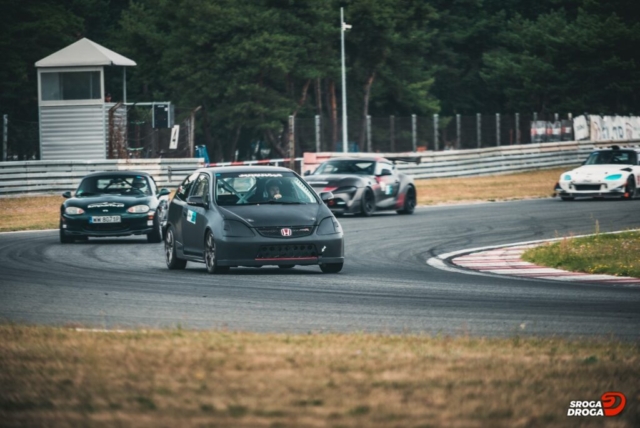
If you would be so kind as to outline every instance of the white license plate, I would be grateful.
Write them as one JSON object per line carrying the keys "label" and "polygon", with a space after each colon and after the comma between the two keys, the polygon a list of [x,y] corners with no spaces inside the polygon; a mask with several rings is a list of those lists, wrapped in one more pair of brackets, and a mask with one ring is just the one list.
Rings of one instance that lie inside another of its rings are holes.
{"label": "white license plate", "polygon": [[121,221],[121,216],[92,216],[90,222],[93,223],[120,223]]}

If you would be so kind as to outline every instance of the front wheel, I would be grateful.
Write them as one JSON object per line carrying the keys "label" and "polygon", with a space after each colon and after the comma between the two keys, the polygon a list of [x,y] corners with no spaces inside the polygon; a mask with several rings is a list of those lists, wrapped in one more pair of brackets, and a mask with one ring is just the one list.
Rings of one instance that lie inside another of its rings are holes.
{"label": "front wheel", "polygon": [[634,199],[636,195],[637,190],[636,187],[635,179],[633,175],[630,175],[627,181],[626,187],[625,190],[625,194],[623,195],[623,199],[630,200]]}
{"label": "front wheel", "polygon": [[60,239],[60,243],[65,244],[73,243],[74,242],[74,238],[66,234],[66,232],[61,228],[60,227],[59,235]]}
{"label": "front wheel", "polygon": [[343,263],[328,263],[326,264],[321,264],[320,267],[322,272],[325,273],[337,273],[341,271],[343,267]]}
{"label": "front wheel", "polygon": [[416,195],[416,191],[413,186],[409,186],[406,192],[403,207],[401,210],[397,210],[397,214],[413,214],[415,210],[417,200]]}
{"label": "front wheel", "polygon": [[218,266],[217,261],[217,254],[215,240],[211,231],[207,231],[205,238],[205,247],[204,256],[208,274],[218,274],[225,273],[229,271],[229,266]]}
{"label": "front wheel", "polygon": [[158,213],[156,211],[156,215],[154,216],[153,225],[153,230],[147,234],[147,239],[148,243],[158,243],[162,241],[162,229],[161,231],[162,226],[161,226]]}
{"label": "front wheel", "polygon": [[361,210],[360,214],[365,217],[368,217],[372,215],[376,209],[375,196],[371,189],[366,189],[362,197],[361,202]]}
{"label": "front wheel", "polygon": [[165,240],[165,255],[167,267],[171,270],[178,270],[186,268],[187,261],[178,258],[176,253],[176,249],[174,233],[173,228],[170,226],[166,233]]}

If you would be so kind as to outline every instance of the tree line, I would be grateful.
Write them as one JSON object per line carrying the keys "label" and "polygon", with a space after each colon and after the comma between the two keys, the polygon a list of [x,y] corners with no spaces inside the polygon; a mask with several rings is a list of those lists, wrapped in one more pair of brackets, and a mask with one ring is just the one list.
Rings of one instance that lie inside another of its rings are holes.
{"label": "tree line", "polygon": [[[0,0],[6,24],[1,27],[0,111],[22,120],[37,120],[36,61],[82,38],[86,37],[136,61],[138,66],[128,70],[127,88],[129,101],[169,100],[183,108],[201,106],[198,136],[208,147],[214,159],[231,159],[238,146],[259,140],[267,142],[278,155],[286,156],[287,120],[290,114],[300,118],[320,115],[330,122],[333,143],[341,139],[340,7],[345,7],[345,21],[354,27],[346,33],[347,90],[349,123],[363,148],[366,116],[445,115],[525,111],[619,114],[638,113],[640,101],[636,90],[640,85],[640,2],[620,0],[421,0],[31,0],[27,2]],[[108,85],[121,86],[120,73],[108,74]]]}

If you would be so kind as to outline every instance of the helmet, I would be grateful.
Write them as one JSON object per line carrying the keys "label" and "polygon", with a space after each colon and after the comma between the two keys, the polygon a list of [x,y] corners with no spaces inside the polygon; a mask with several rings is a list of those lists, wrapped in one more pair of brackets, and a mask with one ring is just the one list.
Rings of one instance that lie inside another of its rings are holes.
{"label": "helmet", "polygon": [[145,187],[146,187],[147,184],[145,179],[144,178],[140,176],[136,176],[133,180],[131,186],[136,189],[141,189]]}
{"label": "helmet", "polygon": [[267,190],[270,188],[276,186],[274,187],[282,188],[282,184],[281,180],[273,178],[271,179],[269,179],[266,183],[266,188]]}

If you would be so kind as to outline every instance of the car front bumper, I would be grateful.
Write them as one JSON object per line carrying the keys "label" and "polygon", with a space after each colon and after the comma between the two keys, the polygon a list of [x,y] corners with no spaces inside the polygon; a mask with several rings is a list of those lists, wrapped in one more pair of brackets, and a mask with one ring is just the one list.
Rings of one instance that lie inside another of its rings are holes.
{"label": "car front bumper", "polygon": [[82,214],[77,216],[61,215],[60,228],[69,236],[110,237],[149,234],[154,228],[153,213],[135,214],[118,214],[121,218],[120,223],[90,223],[91,215]]}
{"label": "car front bumper", "polygon": [[562,197],[605,197],[609,196],[614,197],[619,197],[624,195],[626,191],[626,181],[617,181],[615,182],[592,182],[588,183],[570,182],[561,182],[556,186],[554,190],[556,194]]}
{"label": "car front bumper", "polygon": [[327,235],[314,234],[305,237],[281,239],[277,239],[258,236],[244,238],[236,237],[224,237],[216,240],[217,265],[222,266],[253,266],[276,265],[314,265],[338,263],[344,263],[344,241],[342,233]]}

